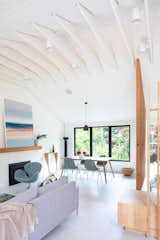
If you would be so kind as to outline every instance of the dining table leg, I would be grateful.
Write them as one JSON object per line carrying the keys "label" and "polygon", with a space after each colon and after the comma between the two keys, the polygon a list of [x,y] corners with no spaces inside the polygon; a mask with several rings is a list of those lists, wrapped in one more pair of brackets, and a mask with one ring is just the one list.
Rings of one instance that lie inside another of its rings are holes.
{"label": "dining table leg", "polygon": [[64,168],[62,168],[61,175],[60,177],[62,177],[64,172]]}
{"label": "dining table leg", "polygon": [[109,163],[113,177],[115,177],[115,176],[112,166],[111,161],[109,159]]}
{"label": "dining table leg", "polygon": [[106,162],[103,161],[103,168],[104,174],[105,182],[107,185],[107,181],[106,170]]}

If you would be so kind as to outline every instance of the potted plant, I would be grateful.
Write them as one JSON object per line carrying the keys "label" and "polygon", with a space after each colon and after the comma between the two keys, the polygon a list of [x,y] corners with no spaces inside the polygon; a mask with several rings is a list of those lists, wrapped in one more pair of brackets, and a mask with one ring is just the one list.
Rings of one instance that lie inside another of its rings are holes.
{"label": "potted plant", "polygon": [[79,149],[77,152],[78,157],[81,153],[81,151]]}
{"label": "potted plant", "polygon": [[40,140],[45,139],[47,138],[47,134],[38,134],[36,137],[35,141],[35,145],[38,146]]}

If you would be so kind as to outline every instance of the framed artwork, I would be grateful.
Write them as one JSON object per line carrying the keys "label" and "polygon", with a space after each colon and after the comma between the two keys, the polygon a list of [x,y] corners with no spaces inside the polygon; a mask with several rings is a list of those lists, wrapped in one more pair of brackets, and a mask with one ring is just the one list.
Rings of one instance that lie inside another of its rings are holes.
{"label": "framed artwork", "polygon": [[5,116],[5,139],[6,147],[17,147],[34,146],[33,126],[32,109],[33,108],[29,105],[15,101],[7,99],[4,100]]}

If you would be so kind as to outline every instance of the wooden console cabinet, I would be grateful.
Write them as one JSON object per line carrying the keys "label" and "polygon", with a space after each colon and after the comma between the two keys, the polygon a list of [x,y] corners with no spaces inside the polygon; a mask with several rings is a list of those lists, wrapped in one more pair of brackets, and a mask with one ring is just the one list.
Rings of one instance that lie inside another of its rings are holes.
{"label": "wooden console cabinet", "polygon": [[148,210],[147,203],[147,192],[140,191],[136,191],[132,190],[132,191],[127,192],[118,203],[118,224],[125,228],[127,230],[134,232],[143,233],[150,236],[156,237],[157,235],[157,227],[156,220],[157,218],[156,213],[157,209],[156,204],[156,195],[152,194],[151,198],[150,202],[151,201],[150,207]]}

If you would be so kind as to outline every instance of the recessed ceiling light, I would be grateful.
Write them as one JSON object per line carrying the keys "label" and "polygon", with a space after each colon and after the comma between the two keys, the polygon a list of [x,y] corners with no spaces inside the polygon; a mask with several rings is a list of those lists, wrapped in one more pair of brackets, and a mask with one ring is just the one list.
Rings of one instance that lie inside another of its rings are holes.
{"label": "recessed ceiling light", "polygon": [[67,89],[65,91],[67,95],[72,95],[72,90],[68,89]]}

